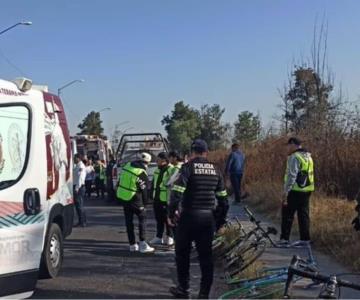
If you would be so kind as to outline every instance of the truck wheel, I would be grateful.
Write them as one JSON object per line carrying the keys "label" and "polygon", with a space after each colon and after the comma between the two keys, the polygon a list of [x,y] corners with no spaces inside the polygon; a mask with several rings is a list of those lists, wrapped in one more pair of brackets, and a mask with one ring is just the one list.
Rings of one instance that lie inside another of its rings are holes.
{"label": "truck wheel", "polygon": [[62,265],[64,248],[63,250],[63,239],[62,232],[60,228],[56,223],[52,223],[49,229],[48,234],[46,238],[45,246],[43,251],[41,260],[39,276],[42,279],[55,278],[58,274]]}

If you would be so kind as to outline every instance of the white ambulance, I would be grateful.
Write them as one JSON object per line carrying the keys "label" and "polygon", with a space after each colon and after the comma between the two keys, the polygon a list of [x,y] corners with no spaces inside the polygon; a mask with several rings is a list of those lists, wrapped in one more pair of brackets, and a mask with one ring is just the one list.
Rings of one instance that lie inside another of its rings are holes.
{"label": "white ambulance", "polygon": [[63,258],[63,239],[71,233],[73,222],[72,161],[70,138],[64,111],[60,98],[47,92],[46,89],[39,90],[32,86],[31,81],[26,79],[18,79],[13,82],[0,80],[0,297],[10,296],[20,298],[30,297],[33,292],[38,278],[46,278],[55,277],[59,272]]}

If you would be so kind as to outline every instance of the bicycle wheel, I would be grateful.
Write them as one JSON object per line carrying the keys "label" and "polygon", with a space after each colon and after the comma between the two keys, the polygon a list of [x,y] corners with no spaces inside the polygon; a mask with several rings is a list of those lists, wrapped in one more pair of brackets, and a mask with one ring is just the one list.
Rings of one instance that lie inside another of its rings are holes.
{"label": "bicycle wheel", "polygon": [[223,247],[219,247],[216,252],[215,257],[219,258],[223,258],[226,254],[227,253],[237,246],[244,238],[245,237],[239,236],[233,240],[229,243],[228,244],[225,240],[224,242],[222,246]]}
{"label": "bicycle wheel", "polygon": [[285,281],[287,277],[287,268],[280,267],[278,268],[264,268],[257,272],[257,277],[250,278],[246,278],[242,276],[235,276],[228,278],[226,278],[226,284],[231,285],[237,285],[238,287],[261,281],[266,281],[268,282],[274,280],[279,280],[279,281],[283,280]]}
{"label": "bicycle wheel", "polygon": [[284,282],[262,282],[254,285],[250,285],[229,291],[220,296],[219,299],[277,299],[281,298],[284,290]]}
{"label": "bicycle wheel", "polygon": [[240,272],[244,270],[248,267],[256,260],[262,255],[266,248],[266,242],[264,241],[259,241],[261,242],[256,242],[252,243],[247,247],[242,250],[239,254],[239,256],[233,259],[225,265],[228,272],[231,277]]}

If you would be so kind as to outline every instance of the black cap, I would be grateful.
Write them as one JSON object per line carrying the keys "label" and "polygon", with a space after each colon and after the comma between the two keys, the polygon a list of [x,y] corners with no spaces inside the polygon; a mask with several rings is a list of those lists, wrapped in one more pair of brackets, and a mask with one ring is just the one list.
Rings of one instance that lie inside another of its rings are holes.
{"label": "black cap", "polygon": [[169,157],[177,157],[175,158],[179,157],[179,155],[178,151],[174,150],[173,150],[169,152]]}
{"label": "black cap", "polygon": [[168,154],[166,152],[163,152],[159,153],[157,157],[160,159],[167,160],[169,160]]}
{"label": "black cap", "polygon": [[208,151],[208,147],[207,142],[201,139],[197,139],[195,140],[194,140],[191,146],[191,150],[202,153],[202,152],[206,152]]}
{"label": "black cap", "polygon": [[295,137],[291,137],[291,139],[290,137],[287,144],[293,144],[297,146],[300,146],[302,144],[301,140]]}

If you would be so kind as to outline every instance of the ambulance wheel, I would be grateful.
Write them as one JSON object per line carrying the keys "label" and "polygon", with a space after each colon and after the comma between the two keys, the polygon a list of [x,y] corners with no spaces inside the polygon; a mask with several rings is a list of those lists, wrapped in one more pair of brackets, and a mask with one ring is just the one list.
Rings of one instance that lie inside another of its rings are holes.
{"label": "ambulance wheel", "polygon": [[40,267],[39,277],[42,279],[55,278],[58,274],[62,265],[64,249],[63,246],[63,237],[62,232],[60,228],[56,223],[52,223],[49,230],[46,240],[44,249],[42,255]]}

